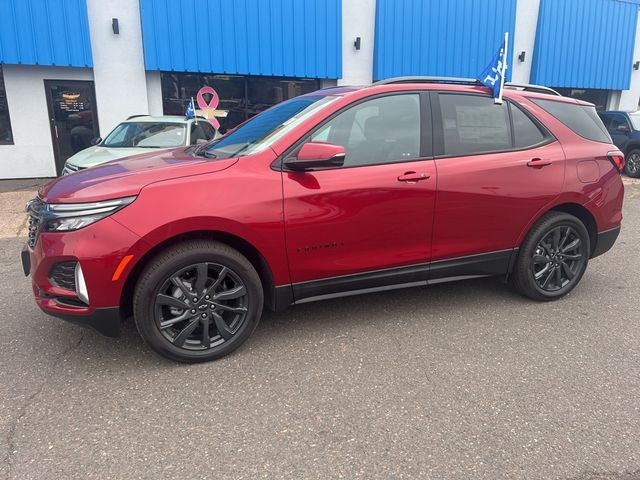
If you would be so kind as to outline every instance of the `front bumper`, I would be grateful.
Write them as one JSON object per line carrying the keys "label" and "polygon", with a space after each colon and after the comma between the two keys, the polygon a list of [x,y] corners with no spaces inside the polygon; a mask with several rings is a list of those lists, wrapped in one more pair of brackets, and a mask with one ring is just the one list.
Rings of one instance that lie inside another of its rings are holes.
{"label": "front bumper", "polygon": [[[132,254],[136,259],[143,247],[138,236],[112,219],[108,217],[85,228],[70,232],[41,232],[33,247],[25,246],[21,255],[23,269],[26,275],[31,275],[33,291],[37,305],[46,313],[75,323],[90,326],[108,336],[118,336],[120,327],[120,305],[123,287],[132,266],[128,266],[117,279],[113,280],[114,271],[124,256]],[[63,262],[79,262],[82,269],[89,299],[88,303],[83,301],[76,291],[57,285],[50,277],[54,267]]]}

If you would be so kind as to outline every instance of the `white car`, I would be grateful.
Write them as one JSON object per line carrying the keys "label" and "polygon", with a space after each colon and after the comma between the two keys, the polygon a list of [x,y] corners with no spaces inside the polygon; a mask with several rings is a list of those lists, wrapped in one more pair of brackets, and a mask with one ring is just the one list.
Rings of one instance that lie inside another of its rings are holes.
{"label": "white car", "polygon": [[201,116],[196,119],[189,119],[179,116],[134,116],[119,124],[104,140],[100,138],[95,140],[96,144],[77,153],[66,161],[62,174],[67,174],[113,160],[143,153],[153,150],[159,150],[208,142],[216,137],[218,133],[210,122]]}

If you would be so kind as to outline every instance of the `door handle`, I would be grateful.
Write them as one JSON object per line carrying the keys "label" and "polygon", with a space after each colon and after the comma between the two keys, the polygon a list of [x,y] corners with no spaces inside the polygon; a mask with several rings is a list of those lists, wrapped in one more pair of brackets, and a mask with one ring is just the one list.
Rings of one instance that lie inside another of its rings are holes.
{"label": "door handle", "polygon": [[426,180],[430,178],[430,176],[423,173],[418,173],[414,171],[409,171],[397,177],[398,181],[409,183],[416,183],[419,181]]}
{"label": "door handle", "polygon": [[527,166],[529,167],[536,168],[541,168],[545,166],[548,166],[552,164],[552,162],[547,160],[543,160],[540,158],[534,158],[527,162]]}

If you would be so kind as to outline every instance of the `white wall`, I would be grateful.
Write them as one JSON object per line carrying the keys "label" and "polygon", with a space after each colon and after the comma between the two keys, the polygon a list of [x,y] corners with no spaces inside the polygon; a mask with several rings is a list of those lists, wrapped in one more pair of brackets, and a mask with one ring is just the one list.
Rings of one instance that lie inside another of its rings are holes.
{"label": "white wall", "polygon": [[[540,0],[520,0],[517,2],[516,13],[515,32],[511,69],[512,77],[511,81],[515,83],[530,83],[530,77],[535,41]],[[525,61],[521,62],[518,57],[522,51],[525,51]]]}
{"label": "white wall", "polygon": [[[640,70],[635,70],[631,69],[631,82],[629,90],[625,90],[620,93],[619,99],[619,103],[615,108],[622,110],[633,111],[637,111],[640,98]],[[635,45],[634,50],[633,63],[640,60],[640,16],[639,14],[636,28]]]}
{"label": "white wall", "polygon": [[148,102],[148,112],[150,115],[159,116],[163,115],[163,103],[161,85],[161,73],[158,71],[147,71],[146,74],[147,96]]}
{"label": "white wall", "polygon": [[[147,85],[144,63],[139,6],[139,2],[135,0],[87,0],[89,28],[93,55],[95,85],[98,117],[101,135],[105,136],[119,123],[131,115],[148,114]],[[112,18],[118,18],[120,34],[115,35],[112,30]]]}
{"label": "white wall", "polygon": [[14,145],[0,145],[0,178],[21,178],[52,177],[56,176],[55,161],[44,84],[44,80],[93,80],[92,70],[83,68],[13,65],[3,65],[4,80],[14,142]]}
{"label": "white wall", "polygon": [[[375,21],[375,14],[376,4],[375,0],[342,0],[342,64],[343,76],[338,81],[338,85],[365,85],[372,82]],[[356,37],[361,37],[361,50],[355,50],[354,43]]]}

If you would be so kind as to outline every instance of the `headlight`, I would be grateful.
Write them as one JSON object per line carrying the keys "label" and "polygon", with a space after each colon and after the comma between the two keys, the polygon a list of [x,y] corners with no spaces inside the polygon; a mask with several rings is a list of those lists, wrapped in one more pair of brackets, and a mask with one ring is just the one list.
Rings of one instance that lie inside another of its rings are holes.
{"label": "headlight", "polygon": [[91,203],[63,204],[48,204],[43,215],[44,224],[42,229],[47,232],[52,232],[71,231],[80,229],[92,224],[114,213],[134,201],[136,196]]}

